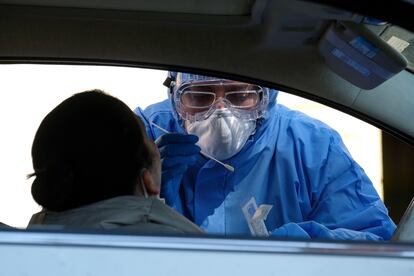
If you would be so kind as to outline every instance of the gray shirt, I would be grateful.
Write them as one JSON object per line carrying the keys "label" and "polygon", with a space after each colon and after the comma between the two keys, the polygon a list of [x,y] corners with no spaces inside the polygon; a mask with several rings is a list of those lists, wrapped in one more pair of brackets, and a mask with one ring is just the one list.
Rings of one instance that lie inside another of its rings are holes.
{"label": "gray shirt", "polygon": [[202,234],[203,232],[199,227],[177,212],[166,205],[156,198],[148,198],[133,196],[120,196],[62,212],[58,212],[42,211],[33,215],[29,223],[28,229],[32,228],[36,228],[40,225],[55,229],[89,229],[120,230],[138,233],[163,234]]}

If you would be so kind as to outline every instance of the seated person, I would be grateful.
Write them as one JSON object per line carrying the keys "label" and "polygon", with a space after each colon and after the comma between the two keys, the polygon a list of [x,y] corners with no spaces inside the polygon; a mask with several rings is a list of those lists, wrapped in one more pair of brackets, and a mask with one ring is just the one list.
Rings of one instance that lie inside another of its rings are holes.
{"label": "seated person", "polygon": [[32,154],[34,173],[30,176],[35,176],[31,189],[34,200],[44,208],[41,212],[34,214],[29,224],[29,228],[36,224],[59,226],[63,228],[114,229],[132,231],[140,233],[197,234],[202,233],[200,228],[164,204],[159,198],[161,175],[160,157],[156,147],[147,137],[143,123],[123,102],[98,90],[94,90],[76,94],[62,102],[45,117],[37,130],[32,147]]}

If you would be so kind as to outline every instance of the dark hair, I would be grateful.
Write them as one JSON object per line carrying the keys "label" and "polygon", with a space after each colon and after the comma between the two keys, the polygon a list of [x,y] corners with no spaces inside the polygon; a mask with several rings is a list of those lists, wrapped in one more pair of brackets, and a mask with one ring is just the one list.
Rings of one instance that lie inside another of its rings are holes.
{"label": "dark hair", "polygon": [[31,190],[33,197],[38,204],[51,211],[63,211],[117,196],[134,194],[137,181],[143,168],[150,168],[152,164],[152,157],[151,148],[142,121],[121,101],[97,89],[76,94],[62,102],[45,117],[36,133],[32,147],[32,155],[35,179],[33,182]]}

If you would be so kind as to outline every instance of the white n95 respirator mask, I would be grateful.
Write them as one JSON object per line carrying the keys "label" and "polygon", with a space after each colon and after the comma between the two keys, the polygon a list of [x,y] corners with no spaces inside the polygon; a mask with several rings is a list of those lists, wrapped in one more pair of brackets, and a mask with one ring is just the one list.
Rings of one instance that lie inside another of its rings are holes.
{"label": "white n95 respirator mask", "polygon": [[225,160],[237,154],[243,147],[250,136],[254,133],[256,126],[256,120],[250,119],[242,119],[234,116],[229,109],[225,108],[223,109],[217,109],[207,118],[205,120],[192,122],[186,121],[185,125],[188,133],[198,136],[199,138],[198,144],[202,151],[214,157],[219,160]]}

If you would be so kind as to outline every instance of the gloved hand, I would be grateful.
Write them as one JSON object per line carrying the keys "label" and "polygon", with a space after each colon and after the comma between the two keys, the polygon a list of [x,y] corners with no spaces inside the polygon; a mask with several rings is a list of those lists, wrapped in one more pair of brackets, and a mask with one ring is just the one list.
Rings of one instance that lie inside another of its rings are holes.
{"label": "gloved hand", "polygon": [[198,155],[200,152],[200,147],[197,145],[198,137],[194,135],[171,133],[159,137],[155,142],[159,149],[162,166],[161,185],[161,191],[160,196],[165,199],[166,203],[171,206],[172,206],[178,196],[179,190],[184,173],[185,173],[190,165],[194,164]]}
{"label": "gloved hand", "polygon": [[311,238],[308,233],[297,224],[295,223],[288,223],[271,232],[271,236],[282,238],[294,238],[309,239]]}
{"label": "gloved hand", "polygon": [[381,237],[369,232],[364,232],[341,228],[334,229],[330,229],[323,225],[317,222],[313,221],[304,221],[306,222],[294,223],[288,223],[278,228],[271,232],[271,236],[278,237],[289,237],[305,239],[315,238],[329,240],[382,240]]}

